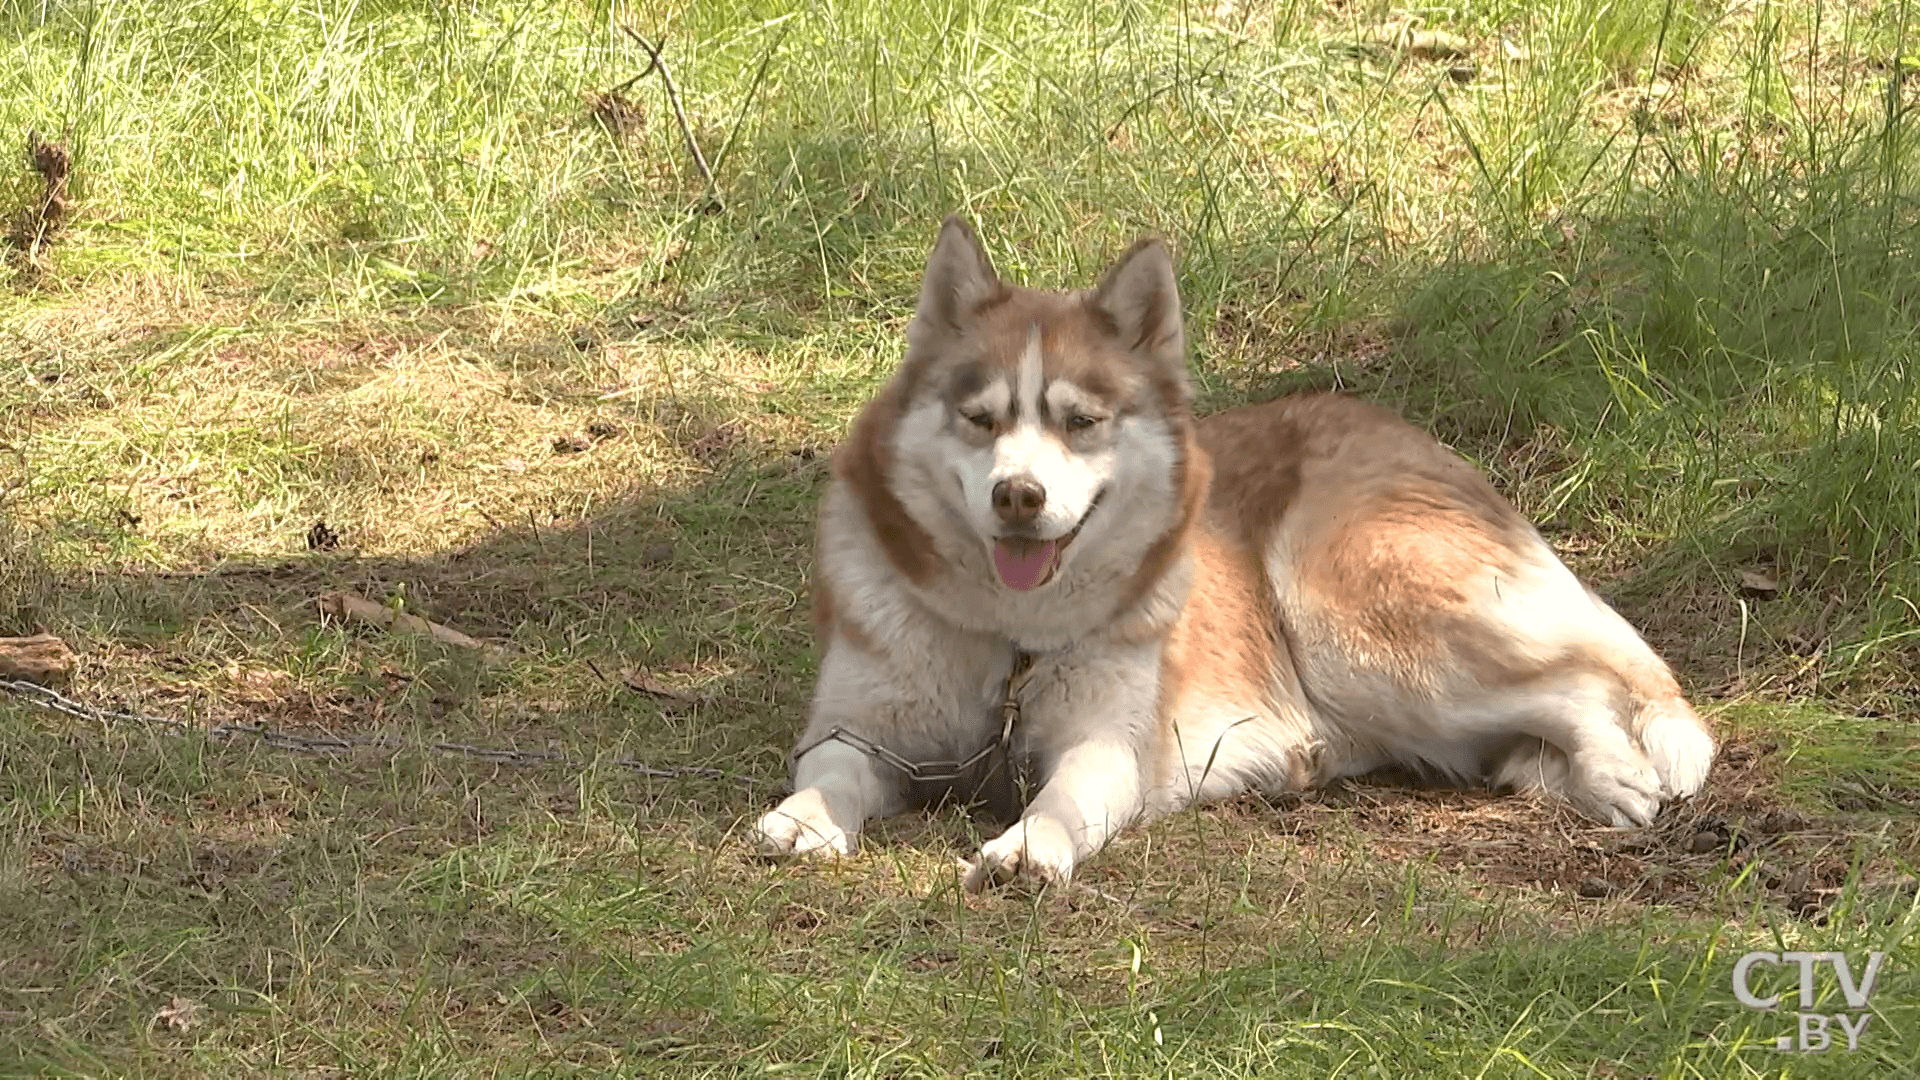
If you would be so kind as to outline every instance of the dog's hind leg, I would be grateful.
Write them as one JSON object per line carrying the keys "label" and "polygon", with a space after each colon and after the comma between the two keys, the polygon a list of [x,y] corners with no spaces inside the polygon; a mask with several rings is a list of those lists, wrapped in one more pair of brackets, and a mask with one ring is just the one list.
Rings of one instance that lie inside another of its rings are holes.
{"label": "dog's hind leg", "polygon": [[[1562,795],[1581,809],[1612,825],[1646,824],[1664,800],[1691,796],[1704,785],[1716,748],[1707,725],[1686,702],[1671,671],[1636,632],[1600,599],[1572,584],[1570,575],[1561,578],[1562,603],[1537,605],[1526,619],[1510,619],[1504,627],[1518,640],[1558,640],[1565,648],[1551,669],[1508,692],[1518,703],[1528,703],[1540,713],[1516,721],[1517,732],[1545,739],[1545,745],[1522,746],[1492,768],[1495,785]],[[1651,773],[1653,802],[1645,800],[1647,774]]]}
{"label": "dog's hind leg", "polygon": [[1480,733],[1496,736],[1507,732],[1524,740],[1490,767],[1493,786],[1562,797],[1589,816],[1616,827],[1649,824],[1671,791],[1665,784],[1665,775],[1631,735],[1633,708],[1629,691],[1612,672],[1590,670],[1550,675],[1522,687],[1495,693],[1459,710],[1462,720]]}

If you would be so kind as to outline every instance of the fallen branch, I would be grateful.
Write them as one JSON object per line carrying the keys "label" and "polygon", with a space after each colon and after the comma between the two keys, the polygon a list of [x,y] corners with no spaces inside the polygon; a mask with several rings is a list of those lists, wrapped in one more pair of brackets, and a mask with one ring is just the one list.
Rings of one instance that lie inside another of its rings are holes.
{"label": "fallen branch", "polygon": [[715,213],[724,208],[714,175],[696,141],[682,104],[677,86],[659,48],[628,26],[622,25],[621,30],[647,52],[650,58],[650,67],[635,77],[635,81],[654,70],[659,70],[674,115],[684,140],[698,170],[705,181],[711,201],[703,210],[707,213]]}
{"label": "fallen branch", "polygon": [[354,594],[336,592],[322,595],[315,602],[322,616],[350,622],[362,622],[388,630],[429,636],[445,644],[490,652],[503,652],[502,647],[480,641],[462,632],[419,616],[403,613]]}
{"label": "fallen branch", "polygon": [[0,637],[0,679],[28,681],[43,686],[63,685],[70,681],[77,658],[61,639],[49,634],[42,634],[29,637]]}

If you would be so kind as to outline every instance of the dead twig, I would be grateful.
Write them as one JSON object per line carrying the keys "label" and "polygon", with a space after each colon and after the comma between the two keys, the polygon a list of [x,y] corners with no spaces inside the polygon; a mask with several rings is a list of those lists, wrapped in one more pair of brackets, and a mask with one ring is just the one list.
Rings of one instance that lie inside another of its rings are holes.
{"label": "dead twig", "polygon": [[[637,667],[625,667],[619,671],[620,682],[629,689],[662,702],[664,707],[669,709],[693,706],[710,706],[718,704],[742,704],[744,699],[728,694],[698,693],[680,689],[666,683],[652,673]],[[595,673],[600,674],[596,666]]]}
{"label": "dead twig", "polygon": [[630,27],[623,24],[621,30],[650,55],[650,66],[628,84],[655,70],[660,72],[670,105],[684,140],[698,170],[706,183],[710,200],[702,211],[706,213],[717,213],[724,207],[714,175],[698,145],[683,107],[677,85],[658,47]]}
{"label": "dead twig", "polygon": [[386,606],[353,594],[336,592],[322,595],[315,602],[322,615],[349,621],[363,622],[390,630],[425,635],[449,645],[491,652],[503,651],[500,646],[488,644],[459,631],[416,615],[401,613]]}

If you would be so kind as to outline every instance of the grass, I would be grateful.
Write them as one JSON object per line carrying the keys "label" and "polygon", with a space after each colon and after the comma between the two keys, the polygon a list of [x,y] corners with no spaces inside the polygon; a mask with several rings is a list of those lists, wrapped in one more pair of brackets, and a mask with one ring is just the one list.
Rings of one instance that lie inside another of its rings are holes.
{"label": "grass", "polygon": [[[0,696],[0,1072],[71,1074],[384,1074],[1883,1077],[1920,1057],[1913,866],[1920,853],[1920,614],[1913,18],[1903,2],[1473,1],[1438,8],[1270,3],[449,4],[0,2],[0,140],[57,135],[73,152],[72,213],[49,245],[0,268],[0,635],[55,631],[82,653],[76,696],[189,720],[564,752],[582,765],[515,767],[415,750],[313,756],[52,715]],[[1547,807],[1372,784],[1279,805],[1239,801],[1128,833],[1065,895],[963,898],[951,874],[981,826],[949,813],[886,823],[856,860],[795,868],[751,860],[737,830],[774,800],[810,686],[805,577],[826,452],[894,361],[932,230],[955,207],[975,216],[1002,272],[1036,284],[1084,284],[1139,231],[1165,233],[1177,247],[1205,408],[1331,384],[1395,405],[1476,460],[1676,665],[1731,743],[1708,794],[1642,835],[1591,830]],[[1743,951],[1890,951],[1861,1048],[1801,1057],[1772,1048],[1793,1017],[1738,1007],[1728,977]],[[313,598],[348,589],[510,646],[500,657],[319,621]],[[715,168],[717,213],[643,53],[621,24],[662,41],[694,135]],[[1422,60],[1387,25],[1455,34],[1465,57]],[[22,165],[0,181],[0,216],[33,204],[41,182]],[[724,769],[728,780],[648,778],[618,760]],[[341,544],[309,550],[316,521]]]}

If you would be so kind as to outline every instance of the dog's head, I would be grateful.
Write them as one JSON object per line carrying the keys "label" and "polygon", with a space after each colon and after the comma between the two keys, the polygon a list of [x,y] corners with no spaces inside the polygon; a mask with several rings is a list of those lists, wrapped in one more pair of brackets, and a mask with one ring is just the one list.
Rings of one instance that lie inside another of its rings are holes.
{"label": "dog's head", "polygon": [[943,531],[956,522],[972,533],[1002,587],[1022,593],[1047,586],[1076,558],[1076,542],[1088,546],[1134,535],[1147,543],[1173,525],[1191,421],[1180,303],[1169,253],[1159,241],[1144,239],[1123,255],[1094,290],[1071,293],[1018,288],[1002,283],[970,227],[957,217],[947,220],[930,257],[898,384],[900,420],[894,441],[896,493],[917,519],[937,512]]}

